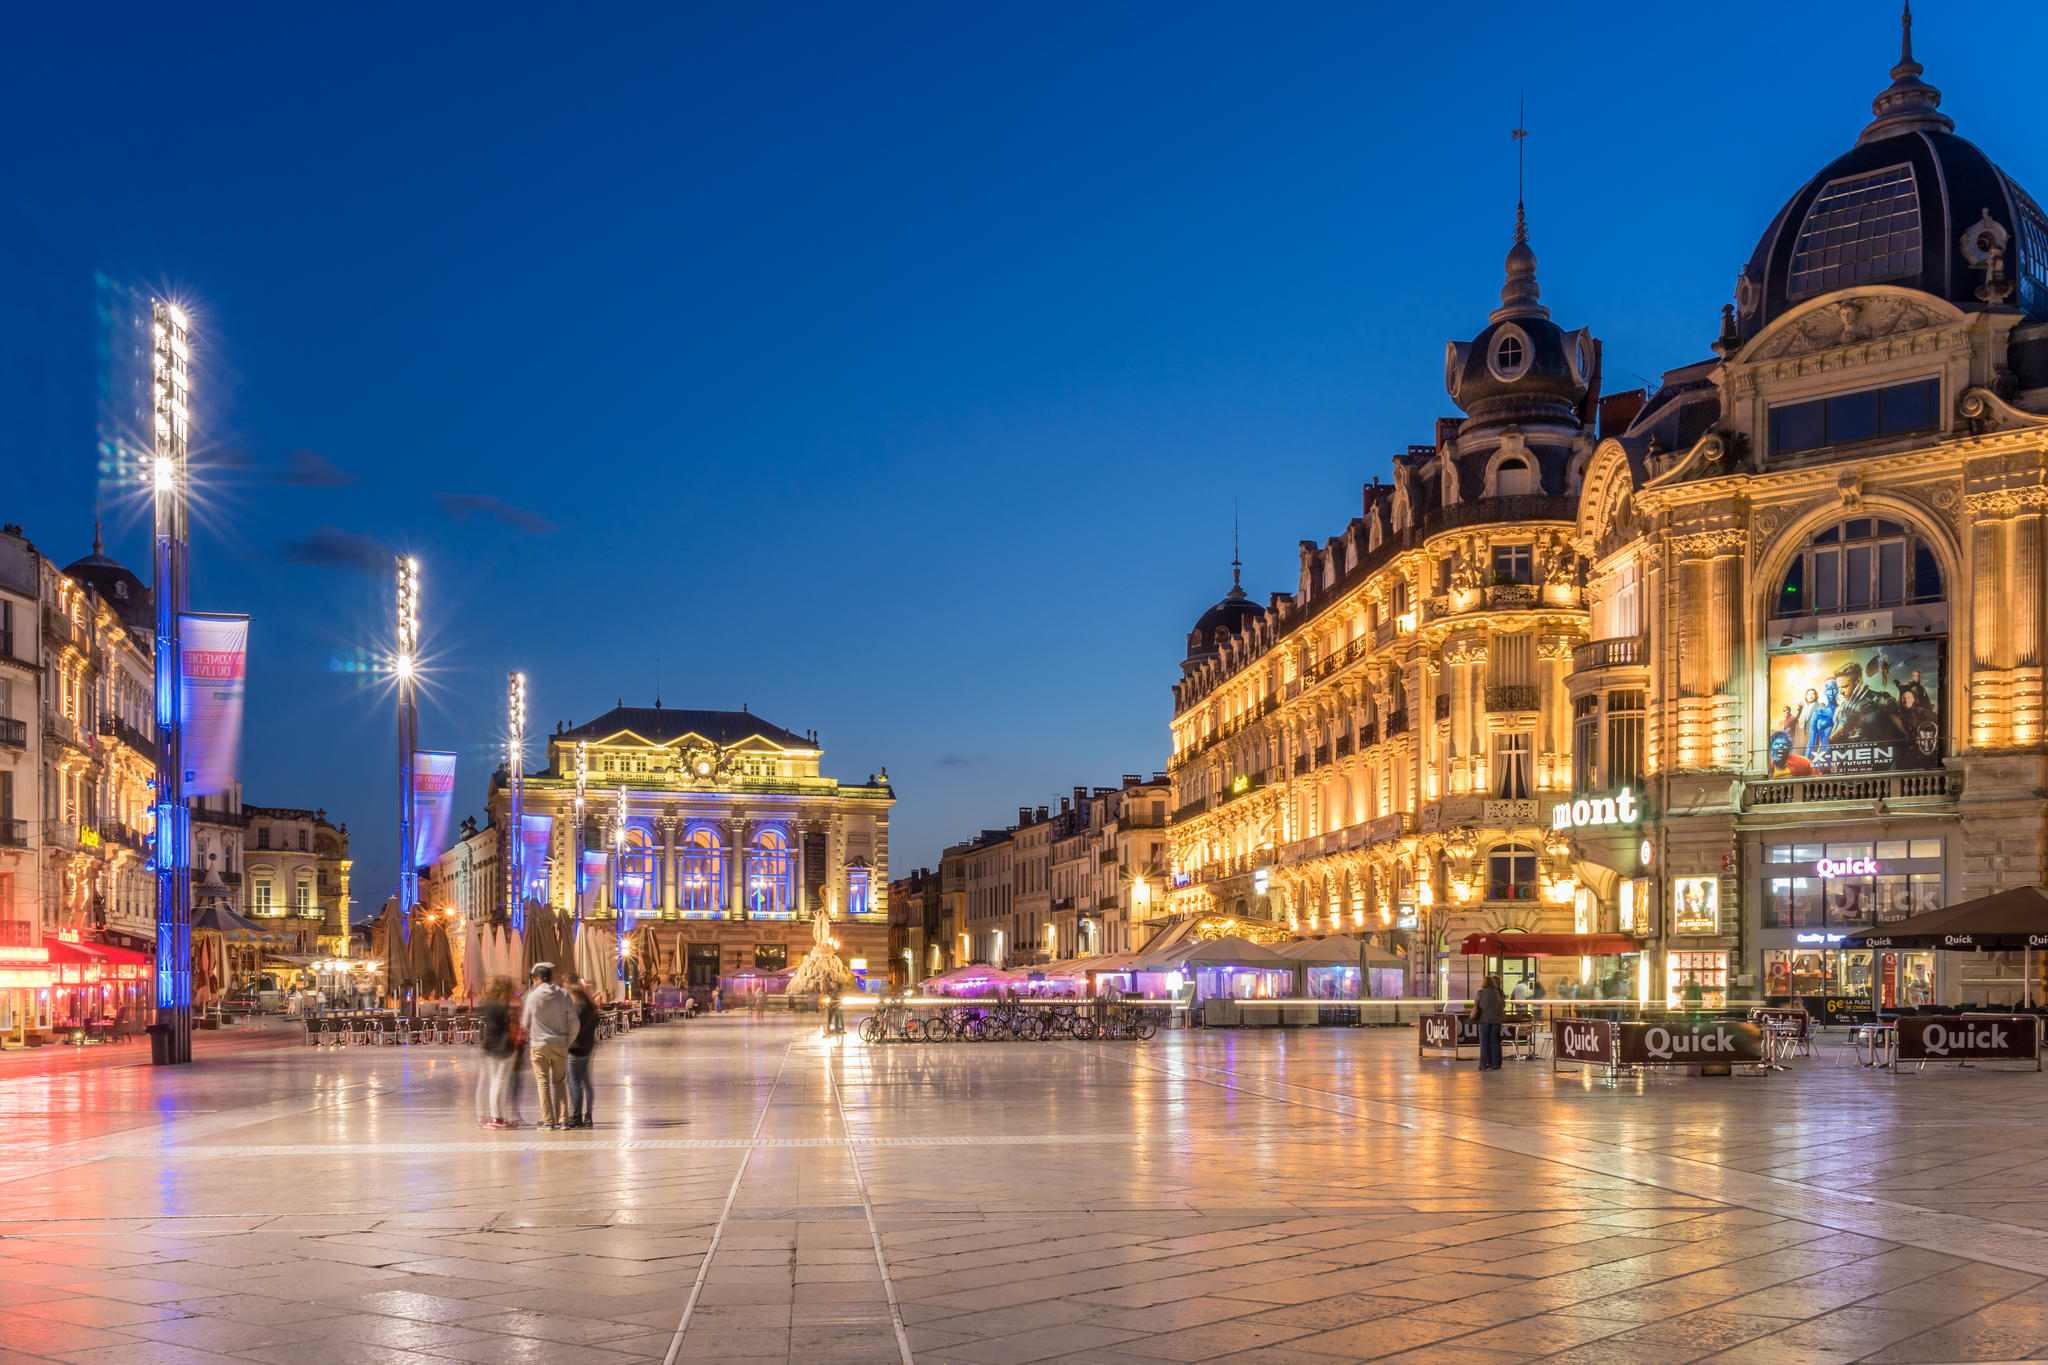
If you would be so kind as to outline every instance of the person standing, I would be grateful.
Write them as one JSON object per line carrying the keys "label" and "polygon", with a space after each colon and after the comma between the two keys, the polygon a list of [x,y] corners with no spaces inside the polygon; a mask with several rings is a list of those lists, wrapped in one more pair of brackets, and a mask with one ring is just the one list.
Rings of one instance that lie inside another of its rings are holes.
{"label": "person standing", "polygon": [[573,1129],[594,1127],[591,1064],[599,1020],[599,1011],[587,988],[580,982],[571,984],[570,993],[575,1005],[577,1021],[576,1033],[567,1048],[567,1081],[569,1116],[565,1126]]}
{"label": "person standing", "polygon": [[1501,987],[1501,978],[1497,975],[1488,975],[1475,997],[1473,1011],[1480,1032],[1480,1069],[1502,1069],[1502,1032],[1506,1003]]}
{"label": "person standing", "polygon": [[566,1077],[568,1047],[578,1031],[576,1007],[568,992],[555,984],[553,963],[535,963],[531,973],[532,983],[525,998],[521,1020],[540,1097],[542,1116],[541,1127],[551,1130],[563,1129],[567,1112]]}
{"label": "person standing", "polygon": [[513,991],[511,980],[501,976],[490,981],[479,1007],[479,1043],[483,1062],[476,1093],[478,1127],[497,1129],[519,1128],[520,1124],[514,1115],[511,1097],[511,1088],[516,1056],[512,1027],[511,1000]]}

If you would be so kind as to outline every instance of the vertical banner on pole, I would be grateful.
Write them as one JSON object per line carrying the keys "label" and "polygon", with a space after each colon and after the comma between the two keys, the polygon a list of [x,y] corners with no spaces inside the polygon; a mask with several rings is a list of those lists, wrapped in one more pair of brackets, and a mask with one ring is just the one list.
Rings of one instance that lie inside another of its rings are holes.
{"label": "vertical banner on pole", "polygon": [[222,793],[231,790],[238,778],[245,699],[249,617],[240,615],[184,613],[180,616],[179,693],[183,796],[188,798]]}
{"label": "vertical banner on pole", "polygon": [[520,862],[521,873],[525,884],[521,892],[522,900],[530,899],[549,906],[551,891],[551,872],[550,850],[554,818],[552,814],[537,814],[527,813],[522,815],[522,854]]}
{"label": "vertical banner on pole", "polygon": [[451,752],[415,751],[413,770],[415,821],[414,866],[428,866],[446,849],[454,802],[454,785],[457,755]]}

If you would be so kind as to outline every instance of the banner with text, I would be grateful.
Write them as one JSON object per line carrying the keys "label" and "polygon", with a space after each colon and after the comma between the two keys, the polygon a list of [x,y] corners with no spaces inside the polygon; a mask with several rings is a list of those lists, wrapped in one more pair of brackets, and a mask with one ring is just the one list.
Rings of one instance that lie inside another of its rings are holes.
{"label": "banner with text", "polygon": [[523,886],[521,892],[522,898],[548,904],[550,891],[550,849],[554,816],[550,814],[523,814],[521,861]]}
{"label": "banner with text", "polygon": [[249,619],[246,615],[180,614],[180,700],[179,717],[184,795],[189,798],[229,792],[238,779],[245,701]]}
{"label": "banner with text", "polygon": [[415,751],[413,783],[415,810],[414,838],[414,867],[430,865],[446,848],[455,800],[454,786],[457,755],[451,752]]}
{"label": "banner with text", "polygon": [[1611,1021],[1576,1018],[1561,1018],[1552,1021],[1554,1060],[1606,1064],[1614,1060],[1614,1026]]}
{"label": "banner with text", "polygon": [[1418,1025],[1419,1047],[1423,1049],[1455,1049],[1461,1046],[1477,1046],[1480,1040],[1478,1024],[1461,1014],[1446,1012],[1422,1014]]}
{"label": "banner with text", "polygon": [[1760,1025],[1746,1021],[1716,1021],[1656,1023],[1627,1022],[1620,1025],[1616,1060],[1626,1065],[1716,1065],[1762,1061],[1763,1057],[1762,1032]]}

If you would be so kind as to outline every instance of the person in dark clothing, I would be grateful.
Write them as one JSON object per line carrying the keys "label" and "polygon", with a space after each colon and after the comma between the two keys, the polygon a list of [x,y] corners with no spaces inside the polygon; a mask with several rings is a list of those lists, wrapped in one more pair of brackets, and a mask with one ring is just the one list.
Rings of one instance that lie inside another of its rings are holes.
{"label": "person in dark clothing", "polygon": [[577,1029],[568,1047],[567,1078],[569,1109],[568,1128],[594,1128],[591,1063],[599,1020],[599,1010],[585,985],[580,981],[570,985],[570,993],[576,1009]]}
{"label": "person in dark clothing", "polygon": [[1478,1025],[1480,1036],[1480,1069],[1500,1069],[1502,1065],[1502,1033],[1506,1004],[1499,975],[1488,975],[1475,997],[1472,1015]]}
{"label": "person in dark clothing", "polygon": [[496,1129],[519,1128],[511,1089],[517,1050],[513,1035],[512,984],[508,978],[499,977],[492,980],[479,1007],[479,1042],[483,1063],[476,1094],[478,1126]]}

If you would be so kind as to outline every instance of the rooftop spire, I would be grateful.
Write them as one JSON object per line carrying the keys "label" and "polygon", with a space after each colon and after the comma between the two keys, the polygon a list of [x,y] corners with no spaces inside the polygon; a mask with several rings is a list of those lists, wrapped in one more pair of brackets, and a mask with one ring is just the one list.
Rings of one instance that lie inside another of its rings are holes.
{"label": "rooftop spire", "polygon": [[1892,83],[1872,101],[1873,120],[1859,136],[1858,145],[1907,131],[1924,130],[1952,132],[1954,121],[1939,111],[1941,91],[1920,79],[1924,69],[1914,58],[1912,50],[1910,0],[1905,0],[1901,18],[1901,46],[1899,63],[1891,69]]}
{"label": "rooftop spire", "polygon": [[1233,583],[1228,595],[1231,598],[1242,598],[1247,596],[1241,586],[1241,567],[1238,504],[1235,498],[1233,504],[1233,558],[1232,562],[1233,576]]}
{"label": "rooftop spire", "polygon": [[1524,196],[1524,150],[1528,134],[1524,107],[1518,107],[1518,125],[1510,132],[1517,151],[1517,204],[1513,244],[1506,258],[1506,280],[1501,292],[1501,306],[1490,315],[1491,322],[1517,316],[1549,317],[1549,311],[1539,303],[1540,291],[1536,278],[1537,257],[1529,245]]}
{"label": "rooftop spire", "polygon": [[101,519],[99,509],[96,502],[95,512],[93,548],[92,552],[94,556],[102,556],[104,551],[101,529]]}

